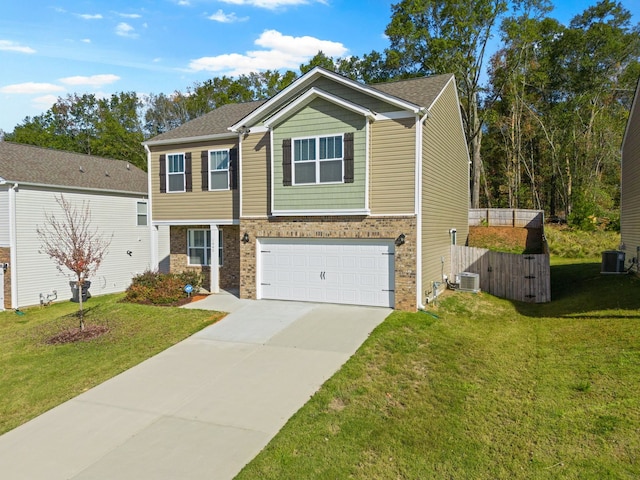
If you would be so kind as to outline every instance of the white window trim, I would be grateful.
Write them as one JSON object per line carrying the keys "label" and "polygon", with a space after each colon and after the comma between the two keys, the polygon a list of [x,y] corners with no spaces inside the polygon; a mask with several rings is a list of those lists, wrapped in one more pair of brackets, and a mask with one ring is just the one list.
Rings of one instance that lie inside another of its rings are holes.
{"label": "white window trim", "polygon": [[[182,193],[186,192],[186,164],[185,166],[186,158],[186,152],[178,152],[166,154],[166,193]],[[176,172],[170,173],[170,157],[177,156],[182,155],[183,168],[182,172]],[[183,184],[182,190],[170,190],[170,180],[169,182],[171,176],[176,176],[181,174],[183,179],[182,186]]]}
{"label": "white window trim", "polygon": [[[136,201],[136,226],[147,227],[149,226],[149,221],[148,202],[146,201]],[[140,218],[142,215],[139,211],[139,207],[140,205],[144,205],[144,224],[140,224]]]}
{"label": "white window trim", "polygon": [[[230,153],[230,149],[216,149],[208,151],[208,174],[209,176],[208,181],[209,191],[221,191],[230,190],[230,173],[229,169],[231,161]],[[228,160],[228,165],[226,169],[213,169],[211,155],[212,152],[227,152]],[[215,188],[215,189],[211,187],[211,172],[222,172],[226,170],[227,176],[227,188]]]}
{"label": "white window trim", "polygon": [[[190,239],[190,232],[195,231],[200,231],[211,232],[211,230],[207,228],[195,228],[191,229],[187,229],[187,243],[186,247],[187,263],[188,266],[201,267],[210,267],[212,242],[210,237],[209,240],[209,245],[206,244],[206,234],[205,237],[205,264],[197,264],[191,263],[189,254],[191,247],[189,243]],[[218,229],[218,267],[223,267],[223,229]],[[192,247],[195,248],[203,248],[201,247]]]}
{"label": "white window trim", "polygon": [[[297,186],[344,184],[344,133],[335,133],[333,134],[325,134],[313,136],[296,137],[291,139],[291,151],[292,185]],[[319,160],[320,144],[320,138],[331,138],[333,137],[340,137],[342,144],[342,157],[337,158]],[[320,166],[321,162],[332,161],[339,161],[341,162],[341,181],[323,182],[320,181]],[[295,162],[295,142],[302,140],[311,140],[315,140],[315,146],[316,158],[312,160],[301,161]],[[315,162],[315,174],[316,181],[300,183],[296,182],[296,164],[310,163]]]}

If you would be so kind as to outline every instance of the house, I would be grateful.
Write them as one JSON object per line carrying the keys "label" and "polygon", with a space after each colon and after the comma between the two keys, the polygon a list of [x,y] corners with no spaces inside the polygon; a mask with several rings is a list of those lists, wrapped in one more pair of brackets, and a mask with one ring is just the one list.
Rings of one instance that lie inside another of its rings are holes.
{"label": "house", "polygon": [[628,120],[622,146],[621,196],[621,215],[620,222],[622,247],[626,254],[625,268],[631,267],[635,258],[635,271],[639,273],[638,262],[640,258],[640,81],[639,81]]}
{"label": "house", "polygon": [[241,298],[261,298],[381,306],[414,311],[425,304],[450,276],[450,246],[457,241],[465,242],[468,231],[469,158],[453,75],[442,75],[367,86],[321,68],[314,68],[269,100],[227,105],[144,142],[148,155],[152,228],[170,228],[169,241],[157,247],[158,260],[168,254],[171,271],[194,269],[204,272],[209,290],[237,289]]}
{"label": "house", "polygon": [[132,277],[150,267],[150,229],[148,222],[147,178],[146,173],[126,162],[2,141],[0,145],[0,267],[0,279],[4,286],[0,300],[0,309],[17,308],[55,299],[71,299],[70,277],[58,271],[54,262],[46,254],[39,252],[41,245],[36,230],[46,224],[45,215],[59,215],[63,212],[55,200],[61,196],[81,208],[84,202],[88,202],[92,217],[91,226],[110,239],[113,234],[108,252],[92,282],[89,292],[93,295],[124,291],[130,283]]}

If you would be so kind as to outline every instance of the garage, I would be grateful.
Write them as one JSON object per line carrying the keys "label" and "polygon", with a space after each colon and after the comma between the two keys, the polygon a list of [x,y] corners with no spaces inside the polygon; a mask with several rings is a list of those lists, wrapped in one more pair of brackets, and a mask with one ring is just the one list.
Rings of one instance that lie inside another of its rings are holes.
{"label": "garage", "polygon": [[394,240],[330,239],[298,239],[262,238],[257,241],[258,273],[258,298],[390,307],[394,307]]}

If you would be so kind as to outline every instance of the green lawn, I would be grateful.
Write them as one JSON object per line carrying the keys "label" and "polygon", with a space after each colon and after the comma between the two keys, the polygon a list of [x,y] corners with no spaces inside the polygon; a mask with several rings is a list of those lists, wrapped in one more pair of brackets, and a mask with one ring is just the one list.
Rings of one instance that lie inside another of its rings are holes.
{"label": "green lawn", "polygon": [[237,479],[543,479],[556,478],[567,479],[640,478],[640,278],[600,275],[599,261],[553,261],[552,274],[553,302],[542,305],[513,303],[484,294],[457,293],[445,295],[429,313],[394,312],[371,336],[361,349],[290,421],[262,453],[241,472]]}
{"label": "green lawn", "polygon": [[74,314],[79,306],[70,302],[64,302],[43,308],[35,307],[24,310],[24,316],[10,311],[0,313],[0,434],[5,432],[154,355],[219,319],[223,315],[216,312],[117,303],[124,295],[109,295],[92,298],[85,303],[87,325],[103,325],[111,330],[101,337],[87,342],[53,346],[45,343],[48,338],[66,328],[77,326],[78,321]]}

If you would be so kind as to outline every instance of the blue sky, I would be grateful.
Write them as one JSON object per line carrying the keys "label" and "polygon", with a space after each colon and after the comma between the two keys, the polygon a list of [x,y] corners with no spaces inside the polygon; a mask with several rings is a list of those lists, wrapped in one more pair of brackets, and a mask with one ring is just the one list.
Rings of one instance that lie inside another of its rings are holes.
{"label": "blue sky", "polygon": [[[42,114],[61,96],[71,93],[94,93],[101,96],[123,91],[135,91],[141,94],[183,91],[195,82],[222,75],[234,75],[267,69],[296,69],[321,50],[331,57],[360,56],[373,50],[382,51],[388,44],[383,32],[390,18],[391,1],[375,0],[147,0],[112,0],[108,2],[77,0],[22,0],[4,3],[0,12],[0,129],[9,132],[26,117]],[[558,5],[552,16],[565,22],[596,1],[556,0]],[[636,23],[640,14],[640,0],[623,0],[623,5],[633,13]]]}

